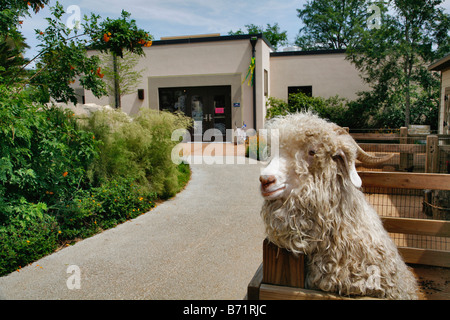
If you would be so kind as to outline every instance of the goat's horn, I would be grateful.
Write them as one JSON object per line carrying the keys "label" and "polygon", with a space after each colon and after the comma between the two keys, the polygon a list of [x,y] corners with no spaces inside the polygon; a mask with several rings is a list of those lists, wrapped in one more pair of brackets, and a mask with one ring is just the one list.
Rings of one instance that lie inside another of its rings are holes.
{"label": "goat's horn", "polygon": [[[357,148],[357,159],[363,163],[365,164],[372,165],[376,165],[381,164],[390,160],[395,155],[393,154],[381,157],[377,157],[373,156],[366,152],[354,141],[355,144]],[[348,131],[337,125],[334,125],[334,130],[337,134],[342,135],[350,135]]]}
{"label": "goat's horn", "polygon": [[355,142],[355,143],[357,147],[357,159],[363,163],[366,164],[374,165],[381,164],[390,160],[395,155],[393,154],[388,155],[381,157],[377,157],[373,156],[366,152]]}

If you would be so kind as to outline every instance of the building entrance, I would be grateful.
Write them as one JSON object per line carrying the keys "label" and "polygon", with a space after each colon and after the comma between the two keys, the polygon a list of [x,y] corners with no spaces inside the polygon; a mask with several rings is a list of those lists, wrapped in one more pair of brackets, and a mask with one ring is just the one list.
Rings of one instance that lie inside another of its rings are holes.
{"label": "building entrance", "polygon": [[203,86],[201,87],[165,88],[159,88],[159,94],[160,110],[165,110],[173,112],[180,111],[186,115],[192,117],[194,123],[191,129],[191,138],[195,141],[203,141],[207,142],[220,141],[226,141],[226,129],[231,129],[231,86]]}

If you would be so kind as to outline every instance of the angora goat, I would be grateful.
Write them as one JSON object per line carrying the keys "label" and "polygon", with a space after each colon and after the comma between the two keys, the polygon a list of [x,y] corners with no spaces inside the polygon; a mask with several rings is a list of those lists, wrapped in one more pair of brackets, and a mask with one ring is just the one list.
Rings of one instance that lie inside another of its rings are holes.
{"label": "angora goat", "polygon": [[279,154],[275,151],[276,146],[272,145],[272,160],[261,172],[261,193],[265,199],[261,214],[265,224],[268,238],[273,243],[294,253],[304,252],[306,260],[306,287],[347,296],[368,296],[391,299],[416,299],[417,286],[415,278],[402,259],[393,241],[385,230],[377,213],[368,203],[360,190],[361,180],[356,172],[355,161],[374,163],[385,161],[387,159],[373,157],[362,150],[345,130],[332,123],[328,122],[309,112],[304,112],[276,118],[269,120],[266,127],[273,134],[278,128],[279,140]]}

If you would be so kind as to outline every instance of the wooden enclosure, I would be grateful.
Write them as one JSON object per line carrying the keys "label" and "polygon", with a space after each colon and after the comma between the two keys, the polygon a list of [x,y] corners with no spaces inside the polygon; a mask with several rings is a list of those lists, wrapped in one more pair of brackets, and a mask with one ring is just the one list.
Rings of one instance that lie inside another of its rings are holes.
{"label": "wooden enclosure", "polygon": [[[358,172],[363,182],[363,190],[379,190],[376,197],[366,193],[367,198],[381,216],[384,226],[396,243],[403,258],[415,274],[420,287],[419,299],[450,299],[450,221],[434,219],[426,214],[423,206],[426,201],[426,195],[422,190],[450,190],[450,174],[444,174],[402,173],[382,172]],[[251,300],[266,299],[298,299],[302,300],[319,299],[349,299],[351,298],[305,288],[305,260],[303,256],[296,256],[284,249],[279,248],[265,240],[263,244],[263,261],[248,286],[247,298]],[[404,202],[413,202],[406,217],[402,208]],[[391,189],[405,191],[402,196],[381,191]],[[386,204],[387,209],[380,210],[380,203]],[[356,297],[361,300],[368,297]]]}
{"label": "wooden enclosure", "polygon": [[410,134],[407,127],[403,127],[389,132],[367,133],[355,132],[351,132],[352,137],[356,140],[362,149],[376,155],[394,154],[393,158],[381,167],[373,168],[364,168],[361,163],[356,163],[360,170],[415,172],[428,173],[450,173],[450,135],[434,134]]}

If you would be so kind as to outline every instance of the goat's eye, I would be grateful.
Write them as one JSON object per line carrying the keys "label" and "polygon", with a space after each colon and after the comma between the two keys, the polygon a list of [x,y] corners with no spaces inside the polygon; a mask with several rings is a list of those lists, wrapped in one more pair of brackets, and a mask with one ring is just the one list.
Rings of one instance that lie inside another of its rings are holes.
{"label": "goat's eye", "polygon": [[313,156],[317,153],[313,150],[311,150],[308,152],[309,156]]}

